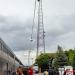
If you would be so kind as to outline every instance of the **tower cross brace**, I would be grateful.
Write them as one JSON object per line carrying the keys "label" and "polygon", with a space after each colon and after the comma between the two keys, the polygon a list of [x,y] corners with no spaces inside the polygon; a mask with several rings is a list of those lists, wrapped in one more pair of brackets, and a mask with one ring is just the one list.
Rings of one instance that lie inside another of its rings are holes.
{"label": "tower cross brace", "polygon": [[38,0],[38,5],[39,3],[38,10],[38,21],[37,34],[37,55],[35,56],[37,56],[41,53],[45,53],[45,34],[43,21],[43,15],[42,4],[42,0]]}

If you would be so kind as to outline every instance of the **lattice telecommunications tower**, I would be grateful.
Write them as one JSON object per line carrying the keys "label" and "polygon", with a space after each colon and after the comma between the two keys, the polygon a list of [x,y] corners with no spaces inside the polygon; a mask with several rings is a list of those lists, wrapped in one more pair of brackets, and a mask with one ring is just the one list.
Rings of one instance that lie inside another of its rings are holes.
{"label": "lattice telecommunications tower", "polygon": [[42,4],[42,0],[37,0],[39,5],[38,8],[38,22],[37,35],[37,52],[36,56],[37,56],[42,53],[45,53],[45,34],[43,21],[43,15]]}

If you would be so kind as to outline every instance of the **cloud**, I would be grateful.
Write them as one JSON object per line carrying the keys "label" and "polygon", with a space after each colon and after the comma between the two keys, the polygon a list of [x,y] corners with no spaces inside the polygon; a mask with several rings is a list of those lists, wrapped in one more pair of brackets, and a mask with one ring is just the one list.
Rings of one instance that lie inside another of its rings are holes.
{"label": "cloud", "polygon": [[[71,14],[71,15],[66,16],[68,15],[62,15],[64,16],[60,15],[56,16],[51,19],[49,23],[50,23],[47,27],[49,28],[46,28],[46,47],[48,50],[52,50],[51,49],[55,51],[57,47],[58,44],[62,44],[61,45],[66,47],[67,48],[73,48],[74,46],[74,42],[73,42],[75,39],[74,40],[75,26],[75,14]],[[73,38],[71,38],[72,35]],[[70,36],[65,36],[68,35]],[[72,42],[71,43],[71,41],[72,41]],[[70,44],[69,45],[69,43],[70,43]]]}
{"label": "cloud", "polygon": [[[19,58],[21,58],[24,56],[20,56],[24,53],[24,51],[30,50],[30,49],[34,50],[34,54],[33,52],[34,56],[36,52],[35,53],[36,47],[36,41],[37,21],[36,24],[34,27],[34,32],[33,39],[34,39],[33,43],[30,42],[31,32],[31,28],[33,24],[32,21],[33,17],[32,19],[34,7],[34,1],[32,0],[15,0],[17,1],[13,0],[0,0],[0,36],[11,49],[17,54]],[[45,40],[46,44],[46,51],[49,52],[55,52],[57,50],[57,46],[58,44],[62,46],[67,49],[67,48],[71,48],[75,47],[75,41],[74,43],[75,39],[75,0],[43,0],[44,20],[44,22],[46,34]],[[36,13],[37,15],[37,10]],[[37,16],[36,17],[37,19]]]}
{"label": "cloud", "polygon": [[[1,18],[4,19],[2,18],[6,19],[4,20],[5,21],[1,20],[0,25],[1,23],[0,28],[0,34],[1,36],[10,47],[15,50],[27,50],[31,48],[30,44],[29,46],[30,42],[31,32],[31,28],[32,24],[30,20],[26,20],[28,21],[22,23],[20,20],[15,20],[15,22],[13,18],[12,20],[10,17],[5,18],[7,17],[4,18],[4,17]],[[9,20],[9,18],[10,18],[10,19]],[[8,40],[8,38],[9,38],[9,39]]]}
{"label": "cloud", "polygon": [[[30,41],[31,34],[31,30],[32,24],[31,19],[26,20],[28,21],[23,22],[19,19],[14,19],[14,17],[7,17],[1,16],[0,21],[0,34],[3,39],[12,50],[13,48],[13,51],[27,50],[32,49],[36,50],[36,33],[37,29],[35,25],[34,30],[34,39],[33,46]],[[75,14],[70,14],[72,15],[62,15],[64,16],[60,15],[56,16],[56,15],[49,20],[50,21],[48,25],[47,26],[46,28],[45,26],[46,35],[45,39],[46,45],[46,49],[47,51],[53,49],[55,51],[57,47],[58,44],[61,44],[62,40],[62,39],[64,39],[64,41],[67,39],[68,42],[69,39],[67,35],[65,38],[65,39],[63,38],[62,38],[63,36],[68,34],[71,35],[71,36],[74,34],[69,34],[70,32],[73,33],[74,33],[75,29],[75,20],[74,22],[75,18]],[[69,43],[64,44],[67,46],[68,44]],[[9,36],[9,40],[8,38]],[[69,45],[68,47],[70,47]]]}
{"label": "cloud", "polygon": [[[16,56],[19,58],[20,58],[20,59],[23,63],[24,65],[28,65],[28,54],[29,56],[28,51],[30,50],[26,51],[15,51]],[[31,63],[29,63],[30,65],[35,62],[36,54],[36,52],[35,51],[31,51],[30,54],[29,60],[30,58],[29,62]]]}

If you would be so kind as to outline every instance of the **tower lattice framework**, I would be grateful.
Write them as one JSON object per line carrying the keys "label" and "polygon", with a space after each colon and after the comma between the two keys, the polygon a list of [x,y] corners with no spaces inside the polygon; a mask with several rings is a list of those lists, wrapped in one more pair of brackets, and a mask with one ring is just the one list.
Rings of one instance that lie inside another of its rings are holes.
{"label": "tower lattice framework", "polygon": [[43,13],[42,4],[42,0],[37,0],[39,5],[38,6],[38,21],[37,34],[37,51],[36,56],[37,56],[42,53],[45,53],[45,34],[43,21]]}

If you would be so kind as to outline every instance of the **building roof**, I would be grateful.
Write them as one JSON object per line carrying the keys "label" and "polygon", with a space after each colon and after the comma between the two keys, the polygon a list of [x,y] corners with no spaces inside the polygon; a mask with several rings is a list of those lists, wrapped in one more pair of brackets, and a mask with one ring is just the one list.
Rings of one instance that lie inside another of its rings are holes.
{"label": "building roof", "polygon": [[0,37],[0,47],[2,44],[3,48],[2,46],[4,52],[7,53],[13,58],[15,57],[15,59],[18,63],[19,62],[20,65],[24,65],[22,63],[18,58],[13,52],[6,44]]}

